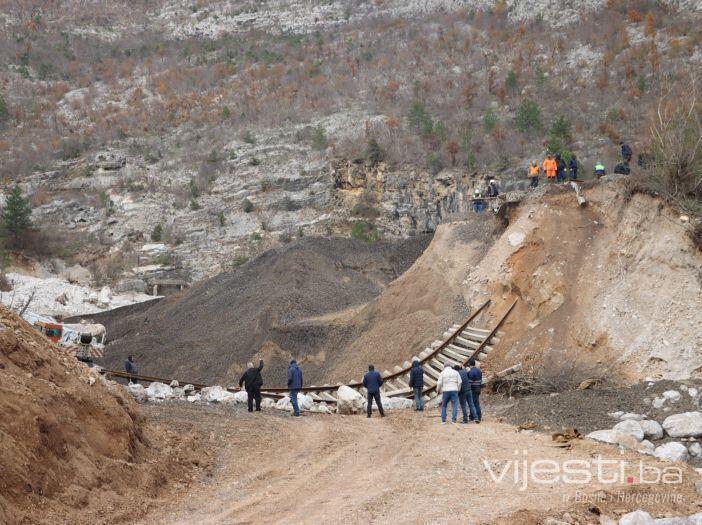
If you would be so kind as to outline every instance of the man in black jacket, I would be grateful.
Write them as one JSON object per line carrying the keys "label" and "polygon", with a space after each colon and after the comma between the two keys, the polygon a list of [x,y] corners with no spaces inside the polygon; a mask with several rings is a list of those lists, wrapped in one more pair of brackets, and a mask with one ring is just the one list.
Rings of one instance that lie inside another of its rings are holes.
{"label": "man in black jacket", "polygon": [[424,371],[420,364],[416,359],[412,364],[409,379],[409,387],[413,389],[415,404],[415,410],[419,411],[423,411],[423,404],[422,395],[424,383]]}
{"label": "man in black jacket", "polygon": [[247,366],[248,368],[241,377],[239,383],[240,389],[243,384],[248,396],[248,411],[252,413],[253,409],[254,399],[256,406],[256,411],[261,411],[261,389],[263,382],[261,372],[264,365],[262,358],[259,362],[259,366],[255,368],[253,363],[249,362]]}
{"label": "man in black jacket", "polygon": [[372,413],[372,406],[373,400],[375,400],[379,410],[381,417],[385,416],[381,401],[380,388],[383,383],[382,376],[374,369],[374,365],[369,365],[368,370],[369,370],[364,376],[362,384],[367,390],[368,395],[367,402],[367,417],[370,418]]}

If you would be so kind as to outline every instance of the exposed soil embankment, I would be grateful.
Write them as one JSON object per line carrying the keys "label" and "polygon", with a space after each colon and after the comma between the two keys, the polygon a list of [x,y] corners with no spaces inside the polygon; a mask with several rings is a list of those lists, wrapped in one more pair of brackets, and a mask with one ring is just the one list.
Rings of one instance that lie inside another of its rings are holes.
{"label": "exposed soil embankment", "polygon": [[[0,524],[76,523],[114,523],[138,517],[163,490],[169,477],[175,477],[176,465],[180,474],[185,474],[197,459],[197,445],[166,432],[159,435],[159,442],[152,446],[142,417],[136,405],[120,387],[95,377],[71,355],[51,344],[15,314],[0,305],[0,502]],[[159,449],[175,453],[171,457],[159,456]]]}

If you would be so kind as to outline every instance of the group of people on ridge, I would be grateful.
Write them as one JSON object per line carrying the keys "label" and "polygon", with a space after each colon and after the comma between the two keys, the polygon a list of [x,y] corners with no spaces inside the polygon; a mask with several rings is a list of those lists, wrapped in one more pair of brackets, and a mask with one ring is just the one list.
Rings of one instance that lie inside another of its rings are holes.
{"label": "group of people on ridge", "polygon": [[[448,402],[452,404],[452,422],[456,422],[459,403],[464,417],[462,423],[473,421],[479,424],[482,416],[480,404],[480,392],[482,388],[482,374],[472,357],[466,367],[447,362],[439,376],[436,386],[437,393],[441,395],[441,414],[442,424],[446,423]],[[261,372],[265,363],[261,359],[256,367],[250,362],[239,381],[239,386],[247,391],[248,412],[261,411],[261,389],[263,382]],[[385,416],[381,398],[382,375],[370,364],[361,384],[367,390],[367,417],[371,418],[374,401],[382,418]],[[292,360],[288,368],[287,381],[294,416],[299,416],[300,412],[297,397],[303,386],[303,375],[295,360]],[[416,359],[409,373],[409,386],[412,390],[415,402],[415,410],[420,411],[424,409],[423,397],[424,393],[424,370]]]}
{"label": "group of people on ridge", "polygon": [[542,172],[546,175],[547,179],[552,182],[565,183],[567,174],[572,181],[578,179],[579,163],[575,154],[572,154],[567,164],[560,154],[556,154],[555,157],[550,154],[548,154],[541,167],[540,167],[535,159],[530,163],[528,175],[530,179],[530,187],[537,187],[539,182],[539,177]]}
{"label": "group of people on ridge", "polygon": [[[539,178],[542,172],[546,175],[548,182],[565,183],[568,176],[570,180],[577,180],[579,169],[579,162],[576,155],[572,154],[567,164],[560,154],[553,155],[548,154],[540,167],[535,159],[530,164],[528,170],[528,176],[530,180],[530,187],[537,187],[539,183]],[[615,166],[614,173],[628,175],[630,172],[629,164],[633,156],[633,151],[631,146],[620,140],[620,146],[622,161]],[[598,178],[606,175],[606,170],[604,164],[599,160],[594,167],[594,175]]]}

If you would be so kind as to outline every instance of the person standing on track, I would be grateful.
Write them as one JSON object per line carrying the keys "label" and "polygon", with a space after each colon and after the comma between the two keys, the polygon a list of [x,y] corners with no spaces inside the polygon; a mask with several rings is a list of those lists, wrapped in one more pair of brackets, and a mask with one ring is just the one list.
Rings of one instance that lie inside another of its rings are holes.
{"label": "person standing on track", "polygon": [[255,401],[256,411],[261,411],[261,389],[263,382],[261,371],[265,365],[262,359],[259,362],[259,366],[255,368],[252,362],[247,363],[247,369],[241,377],[239,383],[240,389],[243,384],[248,396],[247,402],[248,404],[248,411],[253,412],[254,401]]}
{"label": "person standing on track", "polygon": [[380,388],[383,383],[383,379],[379,372],[375,371],[374,365],[370,364],[368,367],[368,372],[364,375],[362,384],[366,389],[368,394],[367,399],[367,417],[370,418],[372,413],[372,405],[374,398],[381,416],[381,418],[385,416],[381,401]]}
{"label": "person standing on track", "polygon": [[454,368],[458,373],[461,379],[461,388],[458,393],[458,397],[462,413],[462,424],[468,424],[470,415],[470,420],[475,420],[475,411],[472,398],[471,386],[467,368],[457,365]]}
{"label": "person standing on track", "polygon": [[297,398],[299,391],[303,385],[303,378],[302,373],[295,360],[292,360],[288,369],[287,384],[290,394],[290,398],[293,408],[293,415],[299,418],[300,414]]}
{"label": "person standing on track", "polygon": [[482,373],[476,365],[476,362],[474,358],[470,358],[468,362],[470,369],[468,372],[468,376],[470,380],[470,384],[472,404],[471,411],[474,416],[475,423],[480,423],[482,416],[480,404],[479,400],[482,387]]}
{"label": "person standing on track", "polygon": [[449,400],[451,401],[452,407],[452,423],[456,423],[458,408],[458,393],[461,388],[461,378],[457,371],[452,368],[452,363],[446,361],[444,368],[440,374],[436,387],[438,393],[442,394],[441,413],[442,424],[446,424],[446,413]]}
{"label": "person standing on track", "polygon": [[415,404],[415,411],[423,411],[423,405],[422,396],[424,384],[424,370],[420,365],[419,361],[415,360],[412,364],[412,367],[410,371],[409,382],[409,387],[413,389]]}
{"label": "person standing on track", "polygon": [[127,359],[124,364],[124,367],[127,374],[133,375],[137,375],[138,373],[137,367],[133,355],[129,355]]}

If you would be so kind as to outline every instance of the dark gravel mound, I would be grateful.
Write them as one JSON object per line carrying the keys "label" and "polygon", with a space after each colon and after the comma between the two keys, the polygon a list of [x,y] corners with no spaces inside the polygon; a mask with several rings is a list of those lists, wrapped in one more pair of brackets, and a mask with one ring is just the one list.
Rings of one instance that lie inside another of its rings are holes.
{"label": "dark gravel mound", "polygon": [[[324,327],[308,332],[307,345],[301,344],[299,333],[294,347],[289,347],[282,336],[276,339],[276,334],[287,334],[287,327],[303,319],[327,314],[365,303],[378,296],[387,284],[409,268],[429,244],[431,236],[421,236],[398,242],[381,242],[371,246],[349,239],[305,238],[287,246],[269,251],[241,267],[197,284],[183,293],[166,298],[145,309],[101,313],[99,321],[106,325],[109,340],[104,366],[121,370],[127,354],[136,354],[140,373],[210,384],[236,382],[247,361],[263,356],[267,364],[263,380],[269,385],[284,385],[285,371],[291,355],[299,359],[334,350],[320,348],[325,339]],[[310,375],[306,381],[318,379]]]}

